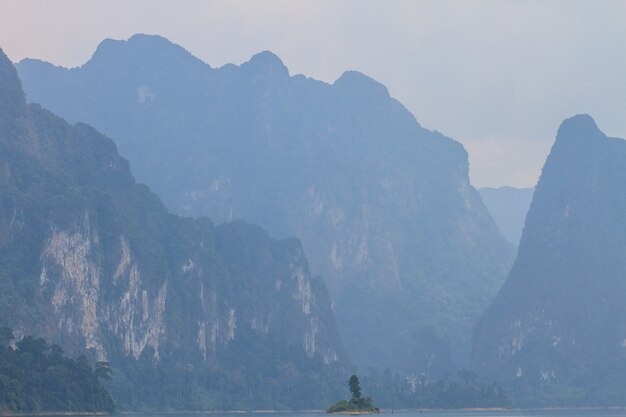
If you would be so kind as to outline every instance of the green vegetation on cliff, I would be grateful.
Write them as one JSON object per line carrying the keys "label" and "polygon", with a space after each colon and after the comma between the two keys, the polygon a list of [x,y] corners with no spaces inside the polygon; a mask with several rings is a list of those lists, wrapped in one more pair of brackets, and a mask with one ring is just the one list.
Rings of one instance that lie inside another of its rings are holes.
{"label": "green vegetation on cliff", "polygon": [[85,124],[71,125],[36,105],[26,105],[15,68],[0,50],[0,325],[20,330],[20,334],[34,334],[62,347],[70,358],[84,354],[92,363],[107,358],[117,369],[106,386],[120,410],[193,410],[304,409],[324,407],[334,398],[349,365],[338,336],[327,291],[322,280],[310,274],[302,244],[295,238],[276,240],[261,228],[236,221],[216,226],[209,220],[183,218],[170,214],[148,188],[134,181],[127,161],[120,157],[112,141]]}
{"label": "green vegetation on cliff", "polygon": [[96,369],[92,369],[86,357],[82,355],[75,360],[65,357],[61,348],[56,345],[48,345],[44,339],[28,336],[16,343],[11,330],[7,328],[0,328],[0,412],[17,412],[21,413],[44,412],[112,412],[116,410],[110,395],[101,383],[101,379],[109,379],[111,370],[106,362],[98,362]]}
{"label": "green vegetation on cliff", "polygon": [[[459,143],[424,127],[379,83],[359,72],[347,71],[331,85],[299,75],[292,76],[279,58],[268,51],[254,55],[248,63],[213,68],[160,36],[136,35],[126,41],[104,40],[89,61],[80,67],[69,70],[34,60],[26,60],[17,65],[29,99],[72,121],[89,123],[115,140],[122,154],[131,162],[134,174],[178,214],[209,217],[217,224],[237,218],[263,226],[275,237],[296,236],[302,240],[313,274],[322,277],[328,286],[341,338],[353,363],[363,369],[370,366],[397,371],[420,366],[415,372],[431,374],[429,345],[449,343],[448,373],[466,356],[473,325],[502,284],[515,253],[505,240],[469,180],[467,153]],[[368,322],[368,332],[362,332],[362,322]]]}

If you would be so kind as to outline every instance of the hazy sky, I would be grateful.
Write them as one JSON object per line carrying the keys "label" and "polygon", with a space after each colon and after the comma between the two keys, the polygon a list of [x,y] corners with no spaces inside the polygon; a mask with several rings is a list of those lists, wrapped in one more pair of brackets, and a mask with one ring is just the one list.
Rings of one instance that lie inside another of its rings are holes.
{"label": "hazy sky", "polygon": [[577,113],[590,113],[603,131],[612,136],[626,137],[626,1],[460,1],[273,0],[223,1],[104,0],[100,1],[68,0],[0,0],[0,45],[14,62],[26,57],[40,58],[64,66],[79,66],[87,60],[103,38],[125,39],[136,33],[160,34],[179,44],[213,66],[246,61],[254,53],[267,48],[280,56],[293,74],[300,73],[332,83],[346,69],[357,69],[387,85],[391,94],[405,104],[423,126],[437,130],[463,143],[470,154],[472,182],[478,186],[533,186],[562,119]]}

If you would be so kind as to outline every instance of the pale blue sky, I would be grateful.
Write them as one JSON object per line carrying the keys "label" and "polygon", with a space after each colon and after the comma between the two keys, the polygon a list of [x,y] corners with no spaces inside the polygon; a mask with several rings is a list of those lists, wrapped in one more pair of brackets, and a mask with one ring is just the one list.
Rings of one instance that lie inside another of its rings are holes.
{"label": "pale blue sky", "polygon": [[244,62],[257,51],[268,49],[280,55],[292,74],[300,73],[332,83],[345,69],[357,69],[384,83],[395,97],[401,100],[425,127],[443,132],[463,143],[470,153],[472,183],[478,186],[534,186],[560,121],[576,113],[590,113],[607,135],[626,137],[626,1],[444,1],[290,0],[208,1],[117,0],[97,1],[67,0],[1,0],[0,5],[0,45],[14,62],[26,57],[41,58],[63,66],[78,66],[87,60],[103,38],[125,39],[135,33],[160,34],[185,47],[212,66]]}

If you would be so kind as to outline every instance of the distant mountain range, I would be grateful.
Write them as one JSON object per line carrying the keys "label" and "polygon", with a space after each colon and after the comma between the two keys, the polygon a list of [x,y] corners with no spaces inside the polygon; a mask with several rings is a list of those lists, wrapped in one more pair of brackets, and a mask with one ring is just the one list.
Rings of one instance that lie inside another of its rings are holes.
{"label": "distant mountain range", "polygon": [[485,205],[489,211],[500,230],[508,241],[513,245],[518,246],[521,237],[525,219],[533,196],[534,188],[517,188],[506,186],[496,188],[485,187],[478,190]]}
{"label": "distant mountain range", "polygon": [[[350,370],[370,368],[362,380],[392,403],[417,404],[423,383],[467,365],[490,381],[501,381],[517,406],[623,406],[626,368],[626,141],[604,135],[589,115],[578,115],[563,122],[535,189],[475,189],[469,184],[467,154],[459,143],[435,131],[426,130],[380,83],[351,70],[331,84],[291,74],[276,55],[262,51],[245,64],[212,68],[162,37],[137,35],[126,41],[104,40],[86,65],[69,70],[36,60],[24,60],[15,68],[0,50],[0,326],[11,326],[18,341],[27,333],[45,337],[73,356],[86,352],[91,360],[108,359],[114,370],[110,389],[120,409],[169,409],[322,408],[337,398]],[[488,399],[493,404],[506,404],[504,392],[465,369],[458,376],[427,387],[435,405],[442,391],[461,406]],[[145,185],[137,184],[115,144],[84,121],[112,136]],[[36,104],[27,104],[17,73],[29,98],[77,124],[73,126]],[[177,214],[168,212],[159,197]]]}
{"label": "distant mountain range", "polygon": [[519,247],[517,259],[505,284],[476,327],[474,342],[473,367],[489,377],[502,381],[518,406],[595,406],[625,405],[624,388],[626,381],[626,250],[626,140],[608,137],[599,130],[592,118],[586,115],[579,115],[563,121],[535,191]]}
{"label": "distant mountain range", "polygon": [[[362,369],[370,366],[428,374],[453,370],[453,362],[464,363],[469,353],[470,329],[498,290],[513,261],[514,249],[503,237],[468,178],[467,154],[460,144],[435,131],[427,130],[379,83],[358,72],[348,71],[331,85],[299,75],[291,76],[282,61],[270,52],[261,52],[244,64],[212,68],[180,47],[158,36],[136,35],[126,41],[104,40],[89,61],[79,68],[67,69],[36,60],[23,60],[17,67],[29,100],[43,105],[72,122],[85,121],[111,136],[131,163],[138,178],[148,184],[172,210],[182,215],[208,216],[218,223],[240,218],[264,226],[275,236],[296,236],[301,238],[314,274],[320,274],[328,284],[340,333],[351,357]],[[337,348],[331,341],[321,351]],[[442,345],[447,345],[448,355],[440,355]]]}
{"label": "distant mountain range", "polygon": [[[114,378],[109,387],[120,409],[170,409],[321,408],[337,397],[350,366],[340,342],[325,285],[319,278],[311,277],[301,243],[293,238],[274,240],[260,227],[237,222],[215,226],[206,218],[195,220],[171,215],[147,186],[135,183],[126,160],[120,157],[113,142],[85,124],[73,126],[37,105],[27,105],[14,67],[0,49],[0,324],[12,327],[18,340],[27,333],[44,336],[73,355],[87,353],[92,360],[110,360]],[[61,398],[54,404],[64,404],[72,399]]]}

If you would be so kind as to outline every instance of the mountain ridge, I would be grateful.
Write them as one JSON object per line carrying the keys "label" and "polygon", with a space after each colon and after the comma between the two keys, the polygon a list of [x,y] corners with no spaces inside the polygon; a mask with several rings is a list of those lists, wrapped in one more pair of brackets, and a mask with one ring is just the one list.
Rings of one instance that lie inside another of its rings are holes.
{"label": "mountain ridge", "polygon": [[[417,340],[418,347],[449,339],[456,361],[465,362],[471,325],[498,289],[513,257],[513,248],[505,241],[469,180],[467,153],[460,143],[421,126],[412,114],[379,83],[361,73],[347,71],[331,85],[299,75],[287,76],[275,56],[265,53],[240,66],[228,65],[215,69],[191,62],[191,57],[166,63],[130,48],[130,40],[116,45],[133,51],[133,59],[126,59],[127,51],[87,70],[39,69],[43,65],[29,60],[17,65],[30,101],[40,102],[72,121],[87,121],[115,139],[122,153],[132,161],[135,174],[152,188],[175,213],[210,217],[217,223],[239,218],[264,226],[275,236],[298,236],[302,241],[314,273],[324,277],[334,303],[339,328],[351,357],[357,365],[406,370],[406,363],[429,363],[423,358],[411,360],[414,338],[440,333],[431,341]],[[249,65],[260,59],[272,62],[277,71],[255,70]],[[371,331],[364,336],[354,323],[369,322]]]}
{"label": "mountain ridge", "polygon": [[[108,359],[114,370],[110,391],[121,410],[154,409],[205,410],[254,408],[310,408],[327,404],[350,364],[339,339],[325,286],[320,278],[311,275],[301,242],[295,238],[273,239],[265,229],[238,221],[215,226],[208,218],[190,219],[170,214],[154,193],[133,179],[128,162],[118,154],[115,143],[86,124],[71,125],[36,104],[21,105],[24,93],[0,97],[0,103],[9,104],[10,111],[0,108],[0,147],[0,321],[14,330],[18,340],[25,334],[36,334],[62,346],[70,354],[87,354],[92,361]],[[7,57],[0,53],[0,91],[21,92],[20,82]],[[297,389],[306,386],[306,395]]]}

